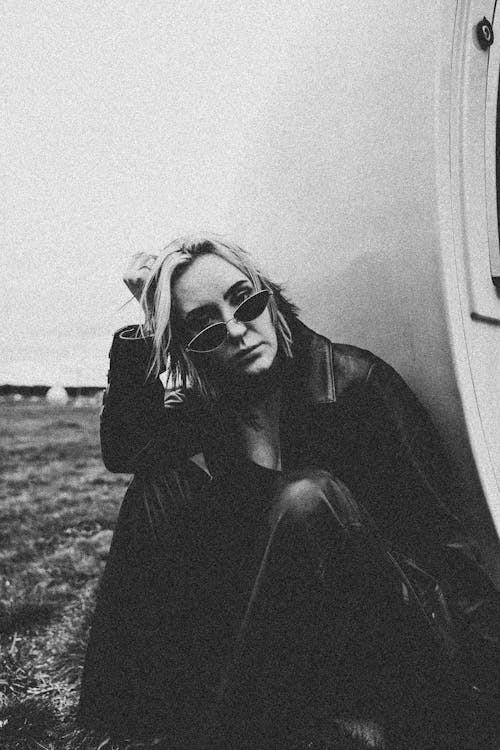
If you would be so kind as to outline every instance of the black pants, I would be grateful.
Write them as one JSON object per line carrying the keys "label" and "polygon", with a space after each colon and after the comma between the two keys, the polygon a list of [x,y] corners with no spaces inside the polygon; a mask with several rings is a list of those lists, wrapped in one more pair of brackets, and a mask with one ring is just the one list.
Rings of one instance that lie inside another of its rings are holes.
{"label": "black pants", "polygon": [[374,525],[355,501],[347,487],[326,472],[313,470],[284,479],[275,495],[261,539],[258,568],[230,658],[218,691],[218,710],[223,732],[213,746],[222,746],[222,738],[231,738],[228,747],[258,747],[258,737],[265,737],[269,747],[286,746],[284,736],[306,738],[333,743],[352,726],[364,727],[372,742],[386,747],[444,748],[453,746],[456,723],[456,710],[462,698],[446,656],[416,600],[411,597],[404,574]]}
{"label": "black pants", "polygon": [[[165,748],[249,749],[383,747],[399,750],[443,750],[470,747],[463,735],[464,697],[440,642],[409,591],[398,562],[345,485],[324,471],[313,470],[279,478],[268,499],[258,510],[246,508],[246,516],[223,502],[211,507],[208,498],[190,503],[197,491],[192,482],[175,475],[152,487],[138,483],[122,509],[100,592],[85,667],[80,712],[82,722],[137,737],[145,734],[166,735]],[[367,739],[348,746],[346,737],[364,731]]]}

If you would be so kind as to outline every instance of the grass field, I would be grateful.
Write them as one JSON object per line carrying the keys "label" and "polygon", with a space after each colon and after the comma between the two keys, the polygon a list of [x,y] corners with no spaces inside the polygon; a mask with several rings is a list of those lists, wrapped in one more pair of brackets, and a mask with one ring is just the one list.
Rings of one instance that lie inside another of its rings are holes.
{"label": "grass field", "polygon": [[0,469],[0,749],[5,750],[64,750],[76,748],[91,750],[104,742],[103,747],[111,748],[113,743],[77,729],[74,720],[86,641],[98,580],[103,568],[119,506],[130,477],[107,473],[100,459],[97,407],[49,406],[42,402],[5,402],[0,403]]}

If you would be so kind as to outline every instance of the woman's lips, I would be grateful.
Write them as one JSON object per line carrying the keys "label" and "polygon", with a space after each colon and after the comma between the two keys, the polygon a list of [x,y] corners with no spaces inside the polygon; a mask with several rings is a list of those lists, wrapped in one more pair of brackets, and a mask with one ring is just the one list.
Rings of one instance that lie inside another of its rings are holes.
{"label": "woman's lips", "polygon": [[255,353],[257,353],[256,350],[260,348],[261,344],[256,345],[248,348],[244,350],[239,351],[236,353],[234,358],[239,361],[249,358]]}

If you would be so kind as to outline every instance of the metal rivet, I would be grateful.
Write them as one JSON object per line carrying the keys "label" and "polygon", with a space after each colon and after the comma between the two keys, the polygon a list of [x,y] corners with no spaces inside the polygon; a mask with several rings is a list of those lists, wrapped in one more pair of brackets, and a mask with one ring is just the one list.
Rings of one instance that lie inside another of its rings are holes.
{"label": "metal rivet", "polygon": [[494,34],[493,29],[491,24],[486,17],[483,17],[482,21],[477,24],[476,30],[478,42],[482,50],[486,50],[493,44],[494,40]]}

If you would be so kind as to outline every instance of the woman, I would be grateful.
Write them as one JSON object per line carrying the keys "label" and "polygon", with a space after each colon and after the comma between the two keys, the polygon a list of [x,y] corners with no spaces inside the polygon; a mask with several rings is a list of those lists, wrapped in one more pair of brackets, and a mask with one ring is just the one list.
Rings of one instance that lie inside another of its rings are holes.
{"label": "woman", "polygon": [[[435,432],[425,412],[399,376],[375,355],[351,346],[334,344],[304,326],[278,286],[259,272],[243,249],[216,238],[187,239],[172,242],[158,258],[138,257],[148,277],[141,293],[147,336],[128,328],[115,335],[101,425],[103,457],[109,470],[135,472],[120,513],[97,604],[85,666],[80,709],[81,721],[126,736],[163,736],[167,748],[329,748],[370,747],[430,749],[493,747],[500,679],[499,595],[476,561],[473,545],[446,503],[450,482]],[[164,369],[168,377],[166,399],[158,376]]]}

